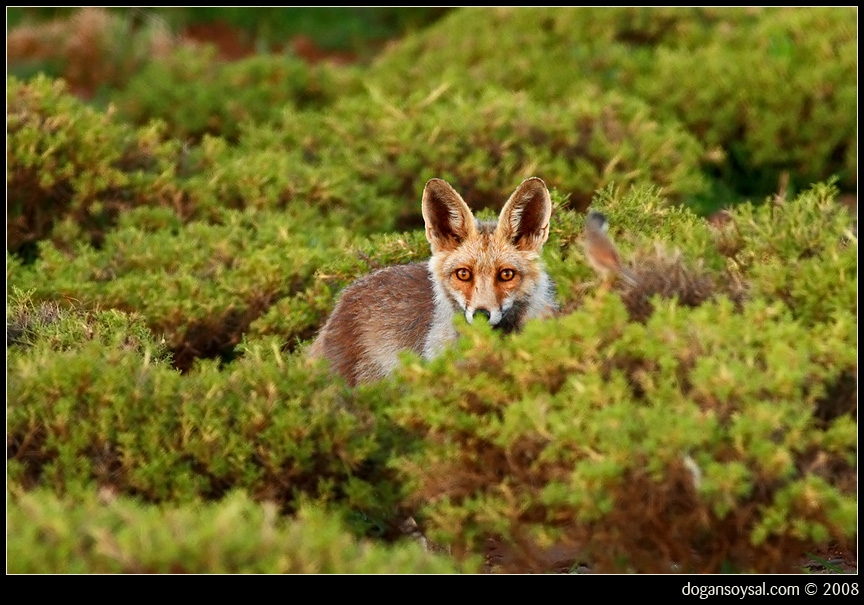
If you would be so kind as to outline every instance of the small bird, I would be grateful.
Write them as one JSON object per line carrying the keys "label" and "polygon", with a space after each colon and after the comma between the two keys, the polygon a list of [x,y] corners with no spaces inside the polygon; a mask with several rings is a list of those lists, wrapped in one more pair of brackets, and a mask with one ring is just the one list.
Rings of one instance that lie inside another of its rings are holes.
{"label": "small bird", "polygon": [[597,211],[590,211],[585,220],[585,230],[583,240],[583,245],[587,260],[592,267],[605,282],[616,275],[620,275],[631,286],[637,285],[637,281],[632,272],[622,266],[620,256],[616,247],[607,235],[608,227],[608,221],[605,215]]}

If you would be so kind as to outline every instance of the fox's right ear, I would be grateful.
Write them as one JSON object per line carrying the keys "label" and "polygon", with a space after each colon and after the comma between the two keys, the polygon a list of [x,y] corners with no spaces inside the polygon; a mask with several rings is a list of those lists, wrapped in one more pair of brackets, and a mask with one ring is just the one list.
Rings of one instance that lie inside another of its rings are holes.
{"label": "fox's right ear", "polygon": [[422,212],[426,229],[426,236],[431,246],[433,252],[454,250],[467,238],[476,233],[476,227],[473,215],[462,197],[447,183],[441,179],[433,178],[428,181],[424,189],[422,201]]}

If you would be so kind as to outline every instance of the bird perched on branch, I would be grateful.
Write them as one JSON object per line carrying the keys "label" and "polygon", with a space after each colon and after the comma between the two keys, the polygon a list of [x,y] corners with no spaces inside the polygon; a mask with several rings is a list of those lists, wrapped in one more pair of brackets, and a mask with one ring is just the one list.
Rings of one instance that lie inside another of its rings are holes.
{"label": "bird perched on branch", "polygon": [[608,221],[605,215],[597,211],[590,211],[586,218],[583,245],[586,257],[589,263],[605,283],[619,274],[630,286],[635,286],[637,281],[633,273],[622,265],[618,250],[607,234],[608,228]]}

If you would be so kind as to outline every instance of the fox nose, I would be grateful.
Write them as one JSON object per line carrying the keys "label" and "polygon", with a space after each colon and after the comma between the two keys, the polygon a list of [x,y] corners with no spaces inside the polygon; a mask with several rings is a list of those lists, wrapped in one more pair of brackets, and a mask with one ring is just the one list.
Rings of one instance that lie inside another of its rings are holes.
{"label": "fox nose", "polygon": [[479,315],[484,317],[487,322],[490,320],[491,315],[489,311],[487,309],[483,308],[479,308],[474,311],[474,315],[475,317]]}

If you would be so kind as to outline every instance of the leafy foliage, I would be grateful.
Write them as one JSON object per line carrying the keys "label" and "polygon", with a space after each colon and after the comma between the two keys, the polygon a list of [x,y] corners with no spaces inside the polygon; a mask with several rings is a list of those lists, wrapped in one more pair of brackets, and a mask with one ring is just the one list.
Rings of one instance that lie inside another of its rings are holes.
{"label": "leafy foliage", "polygon": [[[288,55],[259,56],[232,63],[169,45],[138,64],[159,31],[108,19],[110,31],[130,34],[130,63],[134,72],[112,78],[114,105],[103,110],[76,97],[75,83],[41,77],[7,79],[7,466],[10,569],[19,572],[421,572],[486,571],[568,571],[578,564],[603,572],[792,571],[807,551],[849,547],[857,537],[857,222],[838,200],[855,185],[854,79],[850,9],[531,8],[455,9],[435,26],[407,37],[370,66],[306,65]],[[460,342],[431,363],[407,354],[394,378],[350,389],[304,353],[345,286],[371,270],[429,258],[419,201],[427,178],[447,178],[480,217],[493,218],[520,180],[534,174],[547,182],[555,208],[543,259],[557,287],[560,313],[511,336],[460,323]],[[600,281],[585,260],[581,242],[586,208],[603,211],[623,262],[637,279]],[[405,533],[409,516],[447,558],[421,553]],[[117,37],[90,37],[95,46],[114,58]],[[707,222],[696,211],[726,208]]]}
{"label": "leafy foliage", "polygon": [[[314,372],[299,358],[282,356],[275,341],[248,346],[246,356],[223,372],[213,363],[202,362],[184,377],[149,352],[122,345],[104,346],[105,336],[82,341],[72,348],[60,348],[47,337],[10,357],[9,383],[8,450],[10,479],[25,487],[47,486],[61,493],[81,493],[94,483],[155,502],[218,498],[237,486],[262,499],[273,500],[289,513],[303,501],[316,501],[352,513],[356,530],[391,534],[398,520],[400,489],[384,461],[401,447],[399,432],[345,388],[331,382],[324,372]],[[132,335],[119,332],[120,342],[127,342]]]}
{"label": "leafy foliage", "polygon": [[77,500],[60,499],[50,492],[40,491],[7,496],[10,531],[7,537],[11,573],[342,573],[455,573],[457,567],[445,558],[423,552],[419,545],[409,544],[388,547],[355,540],[337,519],[318,508],[304,507],[296,519],[288,521],[278,515],[277,507],[271,504],[256,504],[241,492],[232,493],[218,504],[190,504],[161,507],[145,506],[129,498],[119,498],[104,489],[98,498],[90,494]]}
{"label": "leafy foliage", "polygon": [[[32,270],[20,273],[11,283],[32,288],[37,299],[56,298],[75,300],[84,308],[113,308],[139,313],[155,333],[163,335],[178,367],[187,370],[197,358],[229,357],[249,325],[277,300],[303,291],[309,286],[317,266],[328,256],[323,246],[337,246],[348,238],[340,228],[324,233],[303,231],[302,224],[311,220],[301,214],[255,214],[233,211],[223,211],[221,226],[194,221],[184,225],[163,209],[142,208],[124,214],[117,228],[111,230],[99,250],[83,244],[66,251],[52,245],[41,246],[41,257]],[[296,334],[283,334],[286,338],[309,337],[310,326],[300,325]]]}
{"label": "leafy foliage", "polygon": [[[741,571],[788,571],[789,554],[811,541],[853,541],[856,528],[854,404],[825,425],[816,415],[827,387],[855,369],[854,336],[833,326],[814,330],[795,324],[779,306],[755,300],[740,313],[726,300],[687,310],[670,301],[658,303],[646,324],[629,323],[621,299],[600,295],[588,299],[581,309],[561,319],[529,326],[523,335],[501,342],[492,334],[473,331],[461,349],[425,366],[410,364],[401,374],[405,386],[391,413],[397,423],[421,435],[428,447],[395,462],[411,485],[432,537],[458,554],[478,551],[490,539],[500,540],[512,548],[503,570],[548,570],[548,552],[554,545],[568,566],[584,560],[603,572],[718,572],[726,566]],[[842,365],[821,356],[822,348],[848,352]]]}
{"label": "leafy foliage", "polygon": [[766,195],[775,190],[782,171],[791,171],[793,184],[805,189],[811,182],[839,175],[844,189],[854,188],[857,157],[855,122],[857,51],[854,8],[713,8],[583,7],[534,9],[504,7],[458,10],[388,52],[371,68],[371,82],[390,93],[409,94],[419,81],[431,90],[443,85],[473,96],[492,85],[511,91],[530,91],[541,103],[590,96],[598,89],[638,96],[667,118],[679,119],[708,151],[704,158],[706,172],[720,174],[722,182],[742,196]]}
{"label": "leafy foliage", "polygon": [[122,117],[134,123],[144,124],[155,118],[162,119],[177,138],[199,140],[204,134],[219,135],[229,140],[236,139],[241,125],[248,121],[265,123],[274,120],[287,108],[324,108],[352,87],[358,87],[358,82],[347,69],[338,70],[327,65],[311,66],[298,58],[287,55],[262,55],[227,64],[218,60],[213,47],[197,48],[182,48],[160,61],[150,63],[132,78],[119,94],[112,98]]}
{"label": "leafy foliage", "polygon": [[773,192],[783,171],[792,175],[792,185],[803,189],[813,182],[838,175],[844,188],[854,187],[858,162],[854,113],[858,90],[853,75],[857,70],[856,32],[849,9],[814,8],[802,11],[773,10],[750,28],[731,28],[704,45],[685,52],[666,50],[657,53],[652,77],[643,79],[636,85],[647,100],[678,117],[708,148],[721,147],[728,156],[720,167],[726,180],[736,182],[748,195]]}
{"label": "leafy foliage", "polygon": [[[764,297],[773,276],[758,268],[790,253],[789,229],[779,225],[770,205],[734,216],[744,227],[734,256],[713,253],[730,264],[698,269],[710,278],[707,297],[687,303],[674,281],[671,291],[584,289],[559,319],[531,323],[522,334],[503,339],[485,328],[465,328],[462,344],[431,364],[407,363],[396,380],[348,390],[295,354],[285,355],[276,312],[249,332],[237,359],[223,368],[200,360],[183,376],[149,352],[154,345],[128,347],[130,329],[141,331],[115,310],[82,332],[74,330],[75,315],[20,295],[6,316],[37,326],[9,358],[9,474],[17,484],[77,494],[96,484],[161,503],[220,497],[237,487],[290,511],[310,500],[339,510],[359,533],[393,536],[402,517],[415,509],[433,540],[470,561],[491,538],[509,546],[501,570],[547,569],[581,560],[605,571],[785,570],[791,553],[815,542],[851,540],[855,529],[855,395],[844,386],[856,375],[855,306],[795,318],[798,301]],[[620,238],[626,260],[665,228],[683,247],[676,260],[685,278],[695,270],[685,259],[700,249],[704,258],[723,238],[703,224],[684,230],[695,218],[686,212],[658,218],[650,212],[657,193],[642,189],[623,196],[610,189],[594,200],[622,225],[644,225],[641,237]],[[840,302],[858,287],[850,268],[849,218],[828,204],[836,190],[824,185],[789,202],[787,221],[820,233],[820,257]],[[324,306],[336,295],[326,282],[343,283],[370,267],[414,260],[423,247],[421,235],[410,238],[384,237],[363,252],[338,259],[309,286]],[[651,269],[668,279],[668,265],[640,265],[640,283],[650,284]],[[191,264],[179,276],[214,253],[187,249],[178,255]],[[148,236],[128,225],[116,231],[118,243]],[[274,220],[258,237],[285,238],[287,228]],[[733,303],[723,279],[750,284]],[[568,262],[551,253],[551,269],[581,263],[570,246]],[[286,299],[289,307],[309,300],[309,288]],[[122,258],[111,238],[102,251],[106,258]],[[110,283],[123,287],[123,263]],[[250,271],[239,281],[250,285],[261,271]],[[570,230],[554,235],[563,251]],[[564,210],[563,222],[580,220],[577,214]],[[159,264],[143,257],[137,271]],[[215,273],[215,280],[229,284],[229,273]],[[34,266],[48,270],[50,254]]]}
{"label": "leafy foliage", "polygon": [[110,113],[101,113],[85,105],[70,94],[62,80],[52,80],[39,76],[28,84],[11,77],[7,82],[7,195],[7,247],[13,252],[46,237],[59,217],[69,217],[77,229],[85,231],[91,241],[98,242],[121,210],[140,205],[181,206],[180,188],[175,180],[179,143],[163,140],[161,127],[155,123],[138,131],[115,121]]}
{"label": "leafy foliage", "polygon": [[[358,191],[350,207],[353,213],[363,217],[380,208],[372,223],[387,228],[423,225],[416,200],[406,207],[403,199],[417,200],[425,182],[435,175],[452,183],[474,209],[500,208],[520,180],[539,174],[549,186],[567,192],[574,208],[584,209],[596,189],[615,181],[625,186],[653,181],[669,198],[678,201],[705,191],[705,183],[697,169],[701,150],[698,143],[674,125],[666,126],[651,119],[647,107],[637,101],[615,95],[585,97],[559,103],[537,103],[527,95],[510,95],[495,91],[476,99],[450,94],[443,87],[429,95],[404,101],[372,91],[366,96],[349,98],[315,118],[297,112],[286,112],[278,126],[251,127],[233,153],[254,158],[272,154],[271,149],[300,150],[314,167],[313,177],[322,182],[317,191]],[[298,173],[288,181],[302,181],[309,172],[302,164],[285,160],[285,170]]]}

